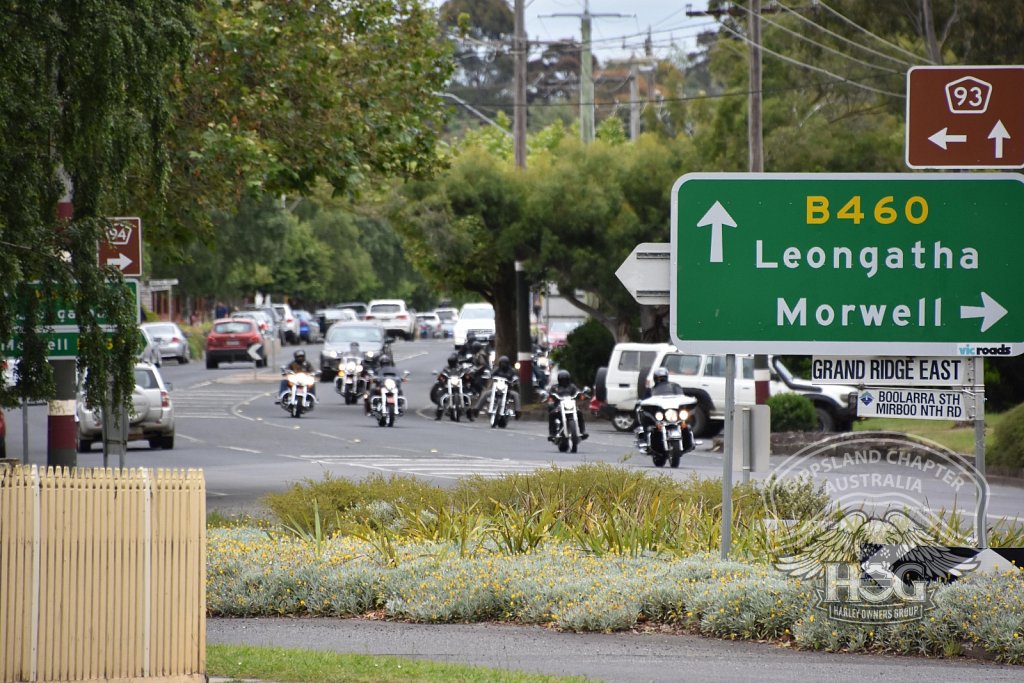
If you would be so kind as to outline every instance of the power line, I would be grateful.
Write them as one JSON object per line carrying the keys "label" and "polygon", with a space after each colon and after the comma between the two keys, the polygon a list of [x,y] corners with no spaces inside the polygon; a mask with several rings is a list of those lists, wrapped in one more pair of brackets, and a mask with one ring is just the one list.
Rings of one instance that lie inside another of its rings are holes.
{"label": "power line", "polygon": [[817,3],[825,9],[841,20],[880,42],[910,57],[915,60],[923,60],[931,65],[935,63],[926,57],[915,54],[873,33],[867,29],[857,24],[829,6],[821,0]]}
{"label": "power line", "polygon": [[[869,86],[819,67],[814,66],[786,56],[762,46],[760,46],[764,52],[793,65],[827,75],[835,80],[843,82],[865,90],[897,98],[903,98],[906,96],[901,93],[896,93]],[[720,21],[720,27],[737,38],[749,44],[755,45],[750,39],[729,27],[725,23]]]}

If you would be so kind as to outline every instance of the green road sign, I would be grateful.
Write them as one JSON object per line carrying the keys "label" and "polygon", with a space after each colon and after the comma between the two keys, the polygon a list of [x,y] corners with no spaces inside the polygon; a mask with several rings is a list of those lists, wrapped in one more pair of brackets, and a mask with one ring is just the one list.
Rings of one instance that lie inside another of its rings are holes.
{"label": "green road sign", "polygon": [[686,174],[675,183],[672,196],[671,332],[675,345],[687,352],[865,355],[1006,356],[1024,354],[1024,287],[1020,285],[1024,259],[1024,177],[1016,174],[719,174]]}

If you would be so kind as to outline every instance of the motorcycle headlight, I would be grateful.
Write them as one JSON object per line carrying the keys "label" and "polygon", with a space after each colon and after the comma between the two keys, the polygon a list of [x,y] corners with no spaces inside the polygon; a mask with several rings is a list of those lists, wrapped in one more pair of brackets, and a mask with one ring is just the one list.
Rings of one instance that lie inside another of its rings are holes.
{"label": "motorcycle headlight", "polygon": [[678,421],[679,417],[679,412],[675,409],[669,409],[665,411],[665,419],[670,422],[674,422]]}
{"label": "motorcycle headlight", "polygon": [[338,358],[338,352],[331,350],[324,350],[323,355],[328,358],[332,358],[333,359]]}
{"label": "motorcycle headlight", "polygon": [[664,413],[661,411],[657,411],[655,414],[655,418],[659,421],[663,421],[665,417]]}
{"label": "motorcycle headlight", "polygon": [[347,363],[345,367],[348,372],[354,372],[356,367],[355,363],[351,361]]}
{"label": "motorcycle headlight", "polygon": [[681,409],[679,411],[679,421],[684,422],[688,420],[689,414],[687,410]]}
{"label": "motorcycle headlight", "polygon": [[363,371],[363,367],[361,364],[357,364],[354,371],[357,373],[361,373]]}
{"label": "motorcycle headlight", "polygon": [[386,390],[392,391],[396,389],[396,383],[393,378],[389,378],[384,381],[384,386]]}

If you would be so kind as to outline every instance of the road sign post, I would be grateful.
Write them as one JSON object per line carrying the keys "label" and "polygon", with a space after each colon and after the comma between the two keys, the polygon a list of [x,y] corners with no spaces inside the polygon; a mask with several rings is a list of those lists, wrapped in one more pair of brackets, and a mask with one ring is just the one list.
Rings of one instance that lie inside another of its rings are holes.
{"label": "road sign post", "polygon": [[988,169],[1005,169],[1024,168],[1024,66],[929,66],[911,68],[907,73],[906,124],[906,163],[909,168]]}
{"label": "road sign post", "polygon": [[1009,356],[1024,353],[1024,288],[1019,287],[1019,273],[1024,255],[1024,235],[1017,227],[1024,212],[1024,178],[1016,174],[721,174],[689,174],[677,180],[672,196],[671,333],[676,347],[692,353],[771,353],[851,355]]}

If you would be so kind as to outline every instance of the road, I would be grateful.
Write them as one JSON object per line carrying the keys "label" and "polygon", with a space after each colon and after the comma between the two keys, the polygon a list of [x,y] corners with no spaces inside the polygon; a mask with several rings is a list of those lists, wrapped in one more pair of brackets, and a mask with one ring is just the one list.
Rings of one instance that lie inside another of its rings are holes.
{"label": "road", "polygon": [[[374,473],[414,475],[444,487],[467,475],[497,476],[555,466],[564,467],[583,463],[606,462],[680,478],[693,476],[720,478],[723,458],[706,443],[685,456],[679,470],[654,468],[650,459],[636,452],[630,435],[616,432],[607,421],[588,419],[591,438],[581,444],[579,454],[561,453],[546,440],[546,424],[541,421],[514,421],[505,429],[491,429],[485,422],[436,422],[428,396],[435,374],[451,352],[451,343],[440,339],[394,343],[394,355],[399,368],[411,372],[405,390],[411,410],[392,428],[382,428],[363,415],[361,405],[346,406],[329,383],[318,384],[320,407],[296,420],[272,403],[279,376],[273,368],[257,371],[249,364],[225,364],[213,371],[196,362],[181,366],[169,361],[161,368],[165,379],[173,384],[171,395],[176,410],[177,432],[174,451],[150,451],[144,441],[131,443],[125,462],[126,466],[202,468],[206,474],[209,509],[229,512],[258,510],[260,499],[265,493],[282,490],[292,482],[331,476],[361,479]],[[974,513],[971,491],[956,491],[933,477],[922,477],[923,490],[913,494],[933,508],[960,509],[968,518]],[[1024,499],[1018,487],[1001,482],[991,484],[991,516],[1024,519]],[[29,438],[28,463],[45,464],[46,410],[40,406],[28,408]],[[9,456],[22,456],[22,417],[19,409],[7,412]],[[886,472],[886,462],[851,464],[842,476],[848,479]],[[89,453],[78,454],[79,466],[102,466],[104,457],[98,444]],[[760,479],[789,465],[785,456],[772,456],[769,470],[751,475]],[[284,347],[275,357],[277,365],[289,360],[296,347]],[[816,478],[843,486],[837,475],[818,472]],[[302,346],[316,365],[319,346]]]}

